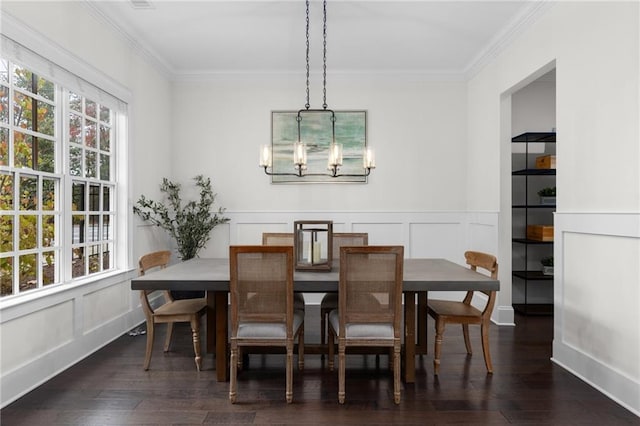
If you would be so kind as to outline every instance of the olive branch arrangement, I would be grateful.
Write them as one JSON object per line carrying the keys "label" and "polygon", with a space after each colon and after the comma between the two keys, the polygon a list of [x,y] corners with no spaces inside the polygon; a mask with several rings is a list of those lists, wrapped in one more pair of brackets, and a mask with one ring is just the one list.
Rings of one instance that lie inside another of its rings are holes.
{"label": "olive branch arrangement", "polygon": [[186,260],[196,257],[200,249],[204,248],[209,240],[211,231],[219,224],[227,223],[230,219],[223,216],[225,209],[221,207],[215,213],[211,211],[217,194],[213,192],[210,178],[204,178],[201,174],[194,178],[196,186],[200,188],[199,201],[190,201],[183,205],[180,195],[181,185],[164,178],[160,187],[161,192],[166,195],[167,203],[151,200],[142,195],[133,207],[133,212],[141,218],[165,230],[175,239],[179,255],[182,260]]}

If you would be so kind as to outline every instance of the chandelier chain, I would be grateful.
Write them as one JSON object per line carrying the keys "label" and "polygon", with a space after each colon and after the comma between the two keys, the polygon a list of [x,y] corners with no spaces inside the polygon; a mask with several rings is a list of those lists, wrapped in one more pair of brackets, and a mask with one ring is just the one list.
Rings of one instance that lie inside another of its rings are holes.
{"label": "chandelier chain", "polygon": [[324,0],[323,5],[323,109],[327,109],[326,92],[326,80],[327,58],[327,10],[326,6],[327,4],[327,0]]}
{"label": "chandelier chain", "polygon": [[309,53],[310,49],[309,36],[309,0],[306,0],[306,101],[305,108],[308,110],[310,107],[310,81],[309,83],[310,76]]}

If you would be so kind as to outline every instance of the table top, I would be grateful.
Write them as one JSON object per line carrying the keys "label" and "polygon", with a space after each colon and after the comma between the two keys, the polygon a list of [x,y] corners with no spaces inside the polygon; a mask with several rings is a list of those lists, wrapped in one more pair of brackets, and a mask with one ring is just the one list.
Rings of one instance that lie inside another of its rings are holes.
{"label": "table top", "polygon": [[[230,275],[229,266],[229,259],[221,258],[195,258],[190,260],[174,264],[165,268],[131,280],[131,289],[136,290],[186,290],[228,291]],[[499,290],[500,285],[499,281],[465,267],[444,259],[404,259],[403,291],[457,291],[480,290]],[[311,293],[316,292],[321,293],[338,291],[339,271],[335,266],[331,271],[326,272],[306,271],[294,271],[294,291]]]}

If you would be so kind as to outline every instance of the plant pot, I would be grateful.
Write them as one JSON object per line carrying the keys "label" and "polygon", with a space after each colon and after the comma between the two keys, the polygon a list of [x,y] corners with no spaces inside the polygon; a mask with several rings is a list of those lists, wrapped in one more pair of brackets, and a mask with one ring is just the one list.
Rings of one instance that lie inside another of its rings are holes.
{"label": "plant pot", "polygon": [[555,205],[556,203],[556,197],[554,196],[540,196],[540,204],[543,205]]}
{"label": "plant pot", "polygon": [[552,276],[554,275],[554,267],[552,266],[544,266],[543,265],[542,270],[543,275],[547,275]]}

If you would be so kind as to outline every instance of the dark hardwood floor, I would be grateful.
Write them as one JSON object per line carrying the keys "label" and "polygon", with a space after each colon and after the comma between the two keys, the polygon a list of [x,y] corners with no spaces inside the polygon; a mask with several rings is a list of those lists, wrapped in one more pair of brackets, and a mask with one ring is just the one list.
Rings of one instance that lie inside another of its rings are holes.
{"label": "dark hardwood floor", "polygon": [[[149,372],[142,369],[146,335],[131,336],[127,334],[0,411],[1,426],[20,425],[157,425],[220,424],[314,424],[353,425],[370,424],[434,425],[441,424],[484,425],[491,424],[564,425],[640,425],[640,418],[550,361],[553,326],[551,317],[530,317],[516,316],[517,327],[492,327],[490,336],[494,371],[493,375],[486,375],[477,327],[471,329],[474,356],[466,356],[460,327],[448,327],[445,336],[440,376],[434,378],[431,354],[417,358],[416,383],[404,385],[401,405],[395,406],[392,399],[393,386],[386,355],[349,355],[347,370],[346,405],[337,404],[337,372],[330,372],[318,355],[306,355],[304,372],[294,371],[294,403],[289,405],[285,403],[283,355],[250,355],[250,367],[239,374],[238,404],[232,405],[228,399],[228,383],[215,382],[213,355],[207,355],[201,372],[196,372],[188,328],[176,328],[172,352],[163,355],[162,347],[164,328],[160,329]],[[318,307],[307,307],[306,341],[319,342]],[[433,345],[432,321],[429,327],[430,352]]]}

